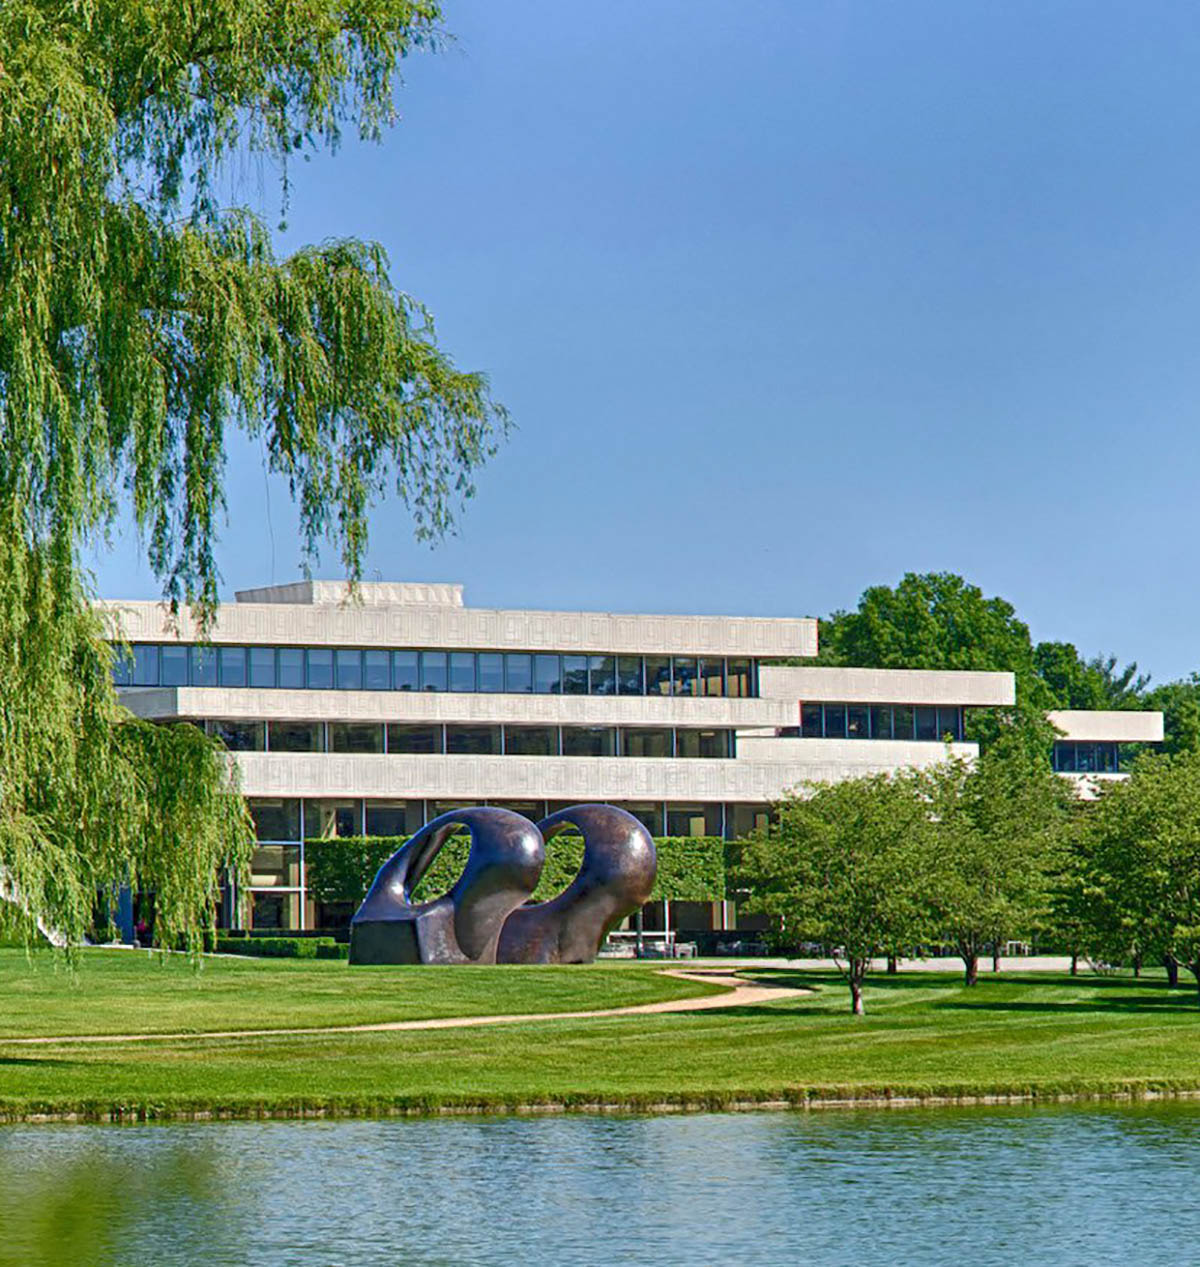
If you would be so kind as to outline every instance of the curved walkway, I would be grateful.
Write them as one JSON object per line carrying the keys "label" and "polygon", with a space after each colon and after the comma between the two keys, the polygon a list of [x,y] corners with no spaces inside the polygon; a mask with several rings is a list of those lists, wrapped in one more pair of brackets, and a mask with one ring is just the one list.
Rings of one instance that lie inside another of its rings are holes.
{"label": "curved walkway", "polygon": [[0,1047],[46,1045],[62,1046],[74,1044],[112,1044],[148,1042],[394,1032],[458,1028],[548,1020],[585,1019],[632,1015],[695,1012],[764,1003],[814,993],[808,989],[748,982],[727,970],[665,970],[663,975],[725,986],[725,993],[603,1009],[539,1013],[487,1015],[354,1024],[337,1026],[127,1034],[47,1036],[0,1039]]}

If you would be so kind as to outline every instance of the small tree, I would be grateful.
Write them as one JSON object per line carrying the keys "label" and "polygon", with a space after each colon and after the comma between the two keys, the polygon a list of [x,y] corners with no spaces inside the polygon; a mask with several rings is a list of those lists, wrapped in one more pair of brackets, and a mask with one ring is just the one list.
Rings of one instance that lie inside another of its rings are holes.
{"label": "small tree", "polygon": [[828,785],[808,785],[805,794],[788,797],[776,807],[777,820],[748,839],[741,855],[739,881],[749,892],[748,909],[772,914],[800,936],[833,947],[850,990],[852,1012],[863,1014],[862,986],[872,959],[921,940],[928,929],[925,848],[928,833],[927,810],[918,781],[911,775],[879,775]]}
{"label": "small tree", "polygon": [[1030,934],[1049,911],[1051,888],[1069,804],[1069,791],[1042,758],[1030,752],[1019,734],[1000,737],[973,765],[957,758],[941,764],[922,776],[932,811],[935,846],[931,859],[934,914],[938,927],[964,961],[966,985],[976,984],[979,956],[988,945],[998,948],[1009,936]]}

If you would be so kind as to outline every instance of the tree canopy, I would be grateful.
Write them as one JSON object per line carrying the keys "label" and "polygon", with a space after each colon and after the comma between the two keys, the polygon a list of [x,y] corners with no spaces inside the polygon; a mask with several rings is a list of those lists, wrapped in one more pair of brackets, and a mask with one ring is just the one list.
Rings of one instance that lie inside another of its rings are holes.
{"label": "tree canopy", "polygon": [[195,730],[146,727],[119,710],[109,681],[108,630],[90,612],[79,552],[128,508],[146,540],[150,562],[171,603],[190,602],[210,620],[219,592],[216,545],[223,514],[225,445],[234,430],[259,440],[269,469],[285,477],[297,501],[305,555],[331,539],[352,578],[361,571],[370,505],[389,489],[408,503],[418,535],[443,533],[507,424],[482,375],[458,370],[437,344],[426,309],[394,287],[381,247],[345,238],[278,256],[267,224],[248,206],[223,206],[216,193],[225,163],[246,154],[279,167],[286,204],[288,156],[337,143],[344,128],[373,139],[395,118],[396,65],[409,51],[438,42],[440,9],[432,0],[69,0],[7,0],[0,8],[0,653],[0,886],[14,906],[81,933],[97,889],[127,880],[155,889],[157,925],[166,936],[195,934],[214,898],[218,863],[245,866],[251,839],[222,756]]}

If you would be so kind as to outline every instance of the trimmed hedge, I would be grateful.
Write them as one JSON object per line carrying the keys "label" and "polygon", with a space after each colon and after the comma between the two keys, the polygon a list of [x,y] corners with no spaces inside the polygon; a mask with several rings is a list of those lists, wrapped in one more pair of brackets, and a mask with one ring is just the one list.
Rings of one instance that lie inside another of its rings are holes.
{"label": "trimmed hedge", "polygon": [[[343,837],[308,840],[305,849],[308,888],[313,897],[324,902],[360,902],[380,867],[405,843],[405,837]],[[726,842],[717,837],[663,837],[655,840],[659,871],[650,900],[715,901],[726,897]],[[543,902],[561,892],[576,876],[582,859],[583,841],[580,835],[560,834],[547,841],[545,866],[532,898]],[[447,840],[414,893],[415,898],[427,901],[450,889],[463,871],[469,850],[469,838],[465,834]]]}
{"label": "trimmed hedge", "polygon": [[337,952],[340,948],[333,937],[244,937],[220,937],[216,939],[215,952],[219,954],[232,954],[252,956],[308,959],[341,957]]}

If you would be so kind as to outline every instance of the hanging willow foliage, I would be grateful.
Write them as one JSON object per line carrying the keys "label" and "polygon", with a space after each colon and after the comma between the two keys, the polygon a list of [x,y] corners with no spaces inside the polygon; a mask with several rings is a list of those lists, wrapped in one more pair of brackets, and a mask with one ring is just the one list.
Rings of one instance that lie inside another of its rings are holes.
{"label": "hanging willow foliage", "polygon": [[390,488],[410,507],[418,536],[443,534],[507,423],[481,375],[459,371],[437,346],[426,310],[394,289],[380,247],[344,240],[277,257],[268,230],[249,209],[220,207],[215,191],[224,161],[251,152],[282,167],[296,150],[335,146],[345,125],[370,138],[392,121],[395,68],[404,54],[438,40],[439,5],[427,0],[6,0],[0,6],[0,704],[0,891],[76,933],[85,926],[97,886],[123,879],[155,889],[158,927],[168,935],[197,932],[221,861],[245,865],[249,837],[223,761],[197,731],[145,726],[119,710],[109,682],[105,631],[90,612],[78,565],[80,549],[130,505],[170,603],[190,602],[209,621],[217,601],[216,535],[223,513],[225,435],[233,428],[260,440],[270,469],[285,476],[298,504],[305,556],[330,538],[352,578],[360,573],[370,504]]}

